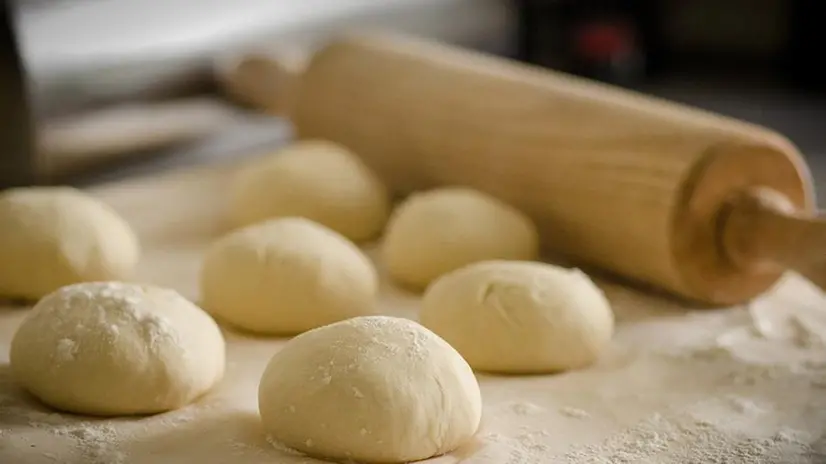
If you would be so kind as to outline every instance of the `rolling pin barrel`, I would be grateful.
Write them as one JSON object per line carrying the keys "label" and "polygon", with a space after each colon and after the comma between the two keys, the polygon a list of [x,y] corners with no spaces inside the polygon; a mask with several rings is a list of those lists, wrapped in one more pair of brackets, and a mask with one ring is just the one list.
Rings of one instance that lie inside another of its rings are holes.
{"label": "rolling pin barrel", "polygon": [[[794,214],[809,215],[815,205],[807,168],[793,145],[777,133],[739,121],[538,68],[418,40],[384,36],[361,36],[338,39],[315,53],[302,73],[294,75],[298,90],[289,111],[299,138],[324,138],[336,141],[355,151],[393,187],[402,193],[439,185],[459,184],[484,190],[524,210],[536,220],[548,250],[573,258],[576,263],[603,268],[671,291],[689,298],[715,304],[728,304],[746,301],[770,287],[790,264],[752,266],[753,260],[732,256],[726,244],[740,244],[752,223],[739,217],[742,211],[755,211],[763,217],[782,216],[783,210],[749,208],[754,188],[777,195]],[[765,251],[767,247],[742,247],[743,253]],[[776,249],[767,261],[780,261]]]}

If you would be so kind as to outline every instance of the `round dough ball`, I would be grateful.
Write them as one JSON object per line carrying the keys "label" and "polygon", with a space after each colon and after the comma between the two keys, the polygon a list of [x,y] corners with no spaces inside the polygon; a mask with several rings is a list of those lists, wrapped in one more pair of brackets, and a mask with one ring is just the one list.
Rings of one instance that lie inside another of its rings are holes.
{"label": "round dough ball", "polygon": [[378,287],[378,276],[372,263],[362,251],[351,242],[332,230],[303,218],[282,218],[268,221],[237,230],[216,241],[206,253],[201,274],[202,303],[205,309],[225,321],[247,331],[268,334],[290,335],[355,316],[374,314]]}
{"label": "round dough ball", "polygon": [[471,368],[449,344],[417,323],[406,319],[384,316],[354,318],[309,331],[288,342],[271,360],[262,377],[259,388],[259,410],[265,428],[277,442],[310,455],[329,459],[387,463],[417,461],[452,451],[473,436],[479,427],[481,416],[481,393]]}
{"label": "round dough ball", "polygon": [[40,300],[19,327],[11,341],[10,362],[13,375],[22,386],[46,404],[63,411],[103,416],[159,413],[184,406],[211,389],[223,376],[225,365],[225,343],[218,326],[208,314],[172,290],[152,286],[111,282],[91,282],[66,286]]}
{"label": "round dough ball", "polygon": [[351,240],[360,241],[373,238],[378,235],[386,223],[390,207],[389,193],[373,172],[356,156],[343,147],[326,141],[311,140],[298,142],[270,156],[254,161],[239,172],[234,184],[230,208],[236,226],[245,226],[270,218],[294,216],[304,217],[333,229]]}
{"label": "round dough ball", "polygon": [[443,276],[424,293],[420,318],[423,324],[444,338],[462,354],[474,369],[502,373],[546,373],[584,367],[594,362],[610,341],[614,327],[614,315],[603,293],[583,272],[542,263],[497,261],[490,261],[473,264]]}
{"label": "round dough ball", "polygon": [[535,226],[528,217],[511,206],[489,195],[472,189],[457,187],[447,187],[414,194],[397,207],[390,218],[383,244],[382,253],[384,265],[392,278],[405,286],[421,289],[440,276],[470,263],[493,259],[532,260],[538,257],[538,234]]}
{"label": "round dough ball", "polygon": [[2,297],[35,300],[65,285],[87,281],[120,280],[128,276],[137,264],[139,256],[138,239],[128,224],[108,206],[76,189],[67,187],[26,187],[7,190],[0,194],[0,292]]}

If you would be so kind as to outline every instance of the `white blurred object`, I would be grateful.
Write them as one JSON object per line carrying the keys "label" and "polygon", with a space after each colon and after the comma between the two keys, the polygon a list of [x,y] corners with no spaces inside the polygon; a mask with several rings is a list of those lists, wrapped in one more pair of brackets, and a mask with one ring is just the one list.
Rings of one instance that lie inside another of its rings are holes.
{"label": "white blurred object", "polygon": [[209,76],[212,60],[216,55],[263,43],[312,45],[338,31],[356,28],[376,28],[389,29],[494,51],[508,50],[512,44],[515,18],[507,1],[501,0],[175,0],[76,0],[72,1],[41,2],[27,8],[23,1],[17,19],[23,57],[28,70],[35,106],[39,113],[50,113],[56,109],[162,91]]}
{"label": "white blurred object", "polygon": [[51,121],[40,126],[38,137],[38,153],[43,173],[49,177],[70,175],[99,164],[137,153],[147,153],[197,140],[224,129],[236,122],[236,115],[232,108],[223,102],[205,98],[192,98],[162,102],[121,104],[88,113],[75,114],[70,117]]}

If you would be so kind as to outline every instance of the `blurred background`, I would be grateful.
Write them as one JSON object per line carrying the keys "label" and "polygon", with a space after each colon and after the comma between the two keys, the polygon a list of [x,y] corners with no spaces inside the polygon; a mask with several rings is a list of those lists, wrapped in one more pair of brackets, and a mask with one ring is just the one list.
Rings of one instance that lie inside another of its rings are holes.
{"label": "blurred background", "polygon": [[4,2],[0,35],[0,111],[5,112],[0,134],[0,186],[43,182],[94,183],[189,165],[225,161],[277,147],[289,138],[289,126],[282,119],[246,109],[225,99],[216,84],[216,70],[240,53],[289,47],[310,49],[339,31],[368,28],[402,31],[492,53],[642,91],[765,125],[784,133],[798,145],[810,161],[817,184],[826,185],[826,72],[823,68],[826,3],[816,0],[647,0],[632,1],[538,0],[15,0]]}

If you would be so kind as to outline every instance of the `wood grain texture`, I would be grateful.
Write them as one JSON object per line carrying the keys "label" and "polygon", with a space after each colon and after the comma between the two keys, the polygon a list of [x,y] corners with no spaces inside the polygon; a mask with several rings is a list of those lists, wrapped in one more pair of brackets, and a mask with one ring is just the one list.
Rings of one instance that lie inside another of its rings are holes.
{"label": "wood grain texture", "polygon": [[826,216],[815,218],[799,213],[787,198],[770,189],[755,188],[732,200],[730,210],[726,213],[723,239],[725,247],[733,262],[744,268],[767,268],[779,271],[789,267],[804,275],[821,288],[826,289],[826,227]]}
{"label": "wood grain texture", "polygon": [[539,224],[545,247],[582,265],[601,267],[630,278],[664,288],[685,297],[716,304],[729,304],[748,300],[771,286],[781,274],[775,269],[735,266],[720,245],[720,213],[732,196],[754,186],[775,189],[802,212],[812,211],[814,198],[808,171],[796,148],[786,138],[767,129],[722,116],[535,67],[421,40],[373,34],[339,38],[314,54],[302,75],[291,113],[299,138],[325,138],[344,144],[364,158],[400,194],[441,185],[466,185],[488,192],[524,210]]}

